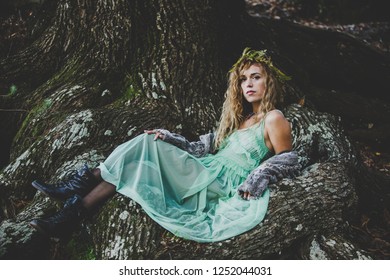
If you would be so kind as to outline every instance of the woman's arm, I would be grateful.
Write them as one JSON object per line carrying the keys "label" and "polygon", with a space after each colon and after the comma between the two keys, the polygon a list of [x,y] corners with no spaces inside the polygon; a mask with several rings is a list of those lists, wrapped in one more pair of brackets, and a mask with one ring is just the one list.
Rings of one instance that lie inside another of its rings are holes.
{"label": "woman's arm", "polygon": [[210,133],[199,136],[200,140],[198,141],[191,142],[181,135],[174,133],[169,132],[168,130],[162,129],[156,129],[152,130],[148,130],[144,133],[151,134],[155,134],[154,140],[160,139],[177,147],[181,149],[186,151],[196,157],[202,157],[214,151],[214,133]]}
{"label": "woman's arm", "polygon": [[264,136],[267,147],[273,152],[277,154],[287,151],[292,151],[292,141],[291,128],[290,124],[281,112],[277,110],[273,110],[267,114],[265,121],[265,127]]}
{"label": "woman's arm", "polygon": [[272,157],[265,161],[258,167],[252,171],[242,185],[238,189],[238,194],[244,199],[255,199],[261,196],[265,189],[271,184],[275,183],[284,178],[293,178],[299,174],[301,169],[298,159],[298,155],[296,151],[289,152],[283,152]]}
{"label": "woman's arm", "polygon": [[265,142],[270,151],[272,151],[275,155],[263,163],[257,168],[253,170],[243,184],[239,187],[238,192],[241,197],[245,199],[249,199],[258,198],[269,184],[274,183],[285,177],[294,177],[299,173],[300,167],[298,160],[298,156],[296,152],[291,152],[292,148],[292,142],[291,127],[289,123],[281,112],[276,110],[270,112],[266,115],[264,133]]}

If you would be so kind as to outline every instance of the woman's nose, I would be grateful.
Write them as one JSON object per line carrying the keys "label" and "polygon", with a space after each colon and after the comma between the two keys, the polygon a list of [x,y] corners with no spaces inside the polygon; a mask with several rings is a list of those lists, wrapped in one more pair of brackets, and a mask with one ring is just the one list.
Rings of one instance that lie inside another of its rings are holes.
{"label": "woman's nose", "polygon": [[247,79],[246,84],[247,87],[252,87],[253,85],[253,84],[251,79]]}

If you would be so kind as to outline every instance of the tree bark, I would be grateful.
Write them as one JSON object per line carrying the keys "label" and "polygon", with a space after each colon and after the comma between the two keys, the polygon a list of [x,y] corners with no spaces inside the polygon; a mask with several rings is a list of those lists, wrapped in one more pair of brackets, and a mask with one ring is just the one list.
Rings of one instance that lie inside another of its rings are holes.
{"label": "tree bark", "polygon": [[[5,143],[11,143],[9,160],[0,174],[1,221],[0,232],[0,258],[88,258],[79,250],[92,251],[97,259],[128,259],[275,258],[312,258],[310,244],[327,244],[327,238],[357,246],[349,253],[343,252],[340,246],[322,249],[328,258],[357,258],[369,255],[347,238],[348,227],[346,221],[355,218],[357,211],[356,172],[364,172],[354,149],[344,132],[339,118],[313,109],[317,103],[308,99],[307,106],[290,105],[285,112],[293,127],[295,149],[299,152],[301,163],[305,168],[301,176],[293,180],[286,179],[270,187],[272,195],[266,219],[256,228],[244,234],[223,242],[200,244],[175,237],[155,223],[130,199],[117,195],[102,208],[99,213],[86,221],[72,238],[78,253],[54,253],[68,251],[68,242],[51,242],[28,227],[29,219],[54,211],[61,206],[50,201],[30,186],[30,182],[38,177],[53,181],[64,178],[73,170],[85,162],[92,166],[97,165],[119,144],[134,137],[149,128],[163,127],[182,134],[191,139],[198,135],[215,129],[224,95],[226,72],[245,46],[257,48],[272,48],[276,62],[296,75],[296,82],[288,85],[287,102],[292,103],[302,97],[308,87],[302,83],[312,69],[307,59],[304,64],[288,50],[279,37],[286,31],[311,38],[314,45],[318,37],[305,29],[292,25],[251,18],[245,13],[244,2],[167,0],[136,1],[114,0],[105,1],[67,0],[51,2],[48,15],[52,15],[49,26],[37,20],[37,33],[31,46],[13,56],[0,61],[2,85],[17,84],[18,90],[14,95],[0,96],[1,130],[7,129]],[[388,77],[389,71],[373,62],[372,68]],[[360,75],[346,74],[345,80],[354,80]],[[7,111],[17,109],[28,111],[20,114]],[[337,38],[342,41],[353,42],[350,38]],[[365,51],[376,57],[373,52],[359,45]],[[322,69],[329,69],[331,62]],[[352,84],[340,79],[347,86]]]}

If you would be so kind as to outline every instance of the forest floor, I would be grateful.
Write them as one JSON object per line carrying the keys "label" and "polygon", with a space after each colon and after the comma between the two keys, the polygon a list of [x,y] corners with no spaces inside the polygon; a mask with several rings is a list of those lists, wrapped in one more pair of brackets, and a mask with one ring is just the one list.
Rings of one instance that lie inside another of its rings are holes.
{"label": "forest floor", "polygon": [[[315,18],[300,17],[299,12],[299,7],[292,5],[289,1],[283,0],[246,0],[247,4],[248,13],[253,16],[258,16],[276,19],[290,20],[295,23],[314,28],[331,30],[346,33],[357,38],[366,44],[385,54],[390,56],[390,22],[367,22],[344,25],[327,22],[322,22]],[[367,212],[362,211],[360,221],[352,225],[355,234],[366,244],[365,249],[375,255],[375,258],[382,259],[390,259],[390,208],[384,206],[383,213],[379,213],[375,210],[371,210]],[[0,57],[3,58],[12,55],[25,47],[28,43],[28,27],[29,19],[35,16],[34,6],[27,6],[9,15],[0,17]],[[365,143],[355,141],[355,145],[361,156],[365,165],[370,169],[385,177],[390,178],[390,152],[387,150],[379,150]]]}

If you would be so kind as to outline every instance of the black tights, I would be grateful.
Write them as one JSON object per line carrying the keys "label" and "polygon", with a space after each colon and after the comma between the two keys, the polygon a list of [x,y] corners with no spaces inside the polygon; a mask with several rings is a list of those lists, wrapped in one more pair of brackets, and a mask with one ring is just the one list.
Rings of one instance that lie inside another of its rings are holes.
{"label": "black tights", "polygon": [[114,195],[116,191],[116,186],[102,179],[100,169],[96,168],[92,170],[92,171],[95,177],[99,179],[100,183],[89,192],[83,199],[83,206],[88,210],[94,209],[95,208],[103,203]]}

